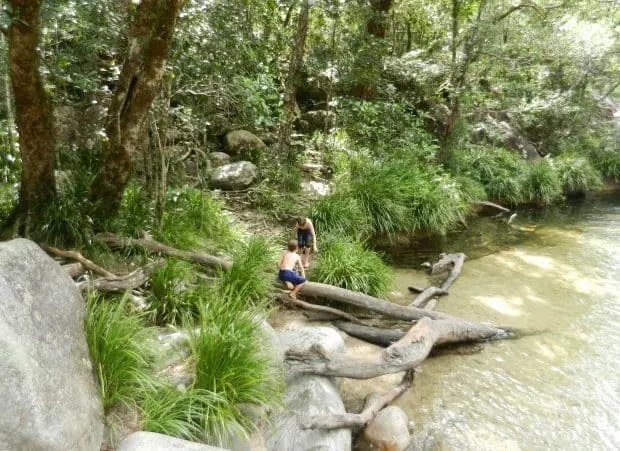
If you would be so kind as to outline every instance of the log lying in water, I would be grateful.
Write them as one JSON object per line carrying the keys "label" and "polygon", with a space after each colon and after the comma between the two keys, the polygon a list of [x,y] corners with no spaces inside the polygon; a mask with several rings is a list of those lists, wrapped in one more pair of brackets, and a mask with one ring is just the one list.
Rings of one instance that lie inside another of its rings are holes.
{"label": "log lying in water", "polygon": [[459,275],[462,269],[466,256],[464,253],[458,253],[454,254],[447,254],[442,256],[439,261],[434,264],[431,269],[431,274],[433,275],[441,273],[447,270],[450,270],[450,274],[442,283],[439,288],[442,290],[447,291]]}
{"label": "log lying in water", "polygon": [[333,325],[344,332],[353,337],[360,339],[369,343],[378,345],[384,347],[388,347],[402,338],[406,333],[398,330],[353,324],[342,321],[335,321]]}
{"label": "log lying in water", "polygon": [[422,307],[431,299],[435,297],[440,296],[447,295],[449,292],[438,287],[432,286],[423,290],[409,305],[409,307]]}
{"label": "log lying in water", "polygon": [[286,353],[285,362],[290,372],[294,374],[314,374],[326,376],[345,377],[356,379],[368,379],[388,374],[411,370],[424,361],[434,345],[467,341],[477,341],[508,336],[505,331],[491,326],[455,319],[442,319],[434,320],[425,316],[416,323],[401,339],[384,350],[380,350],[369,356],[360,356],[351,352],[339,353],[330,353],[319,347],[315,346],[307,350],[290,350]]}

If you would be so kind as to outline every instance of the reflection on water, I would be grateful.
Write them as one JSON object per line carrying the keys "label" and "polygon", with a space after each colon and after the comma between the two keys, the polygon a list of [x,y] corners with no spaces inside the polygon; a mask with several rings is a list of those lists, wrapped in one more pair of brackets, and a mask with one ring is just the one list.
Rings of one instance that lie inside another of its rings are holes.
{"label": "reflection on water", "polygon": [[[432,436],[441,449],[523,449],[620,449],[620,333],[620,198],[591,199],[539,217],[533,215],[525,220],[540,225],[531,238],[519,237],[513,244],[501,243],[504,250],[467,261],[461,276],[450,290],[450,295],[441,299],[438,309],[465,318],[520,328],[544,330],[543,334],[529,336],[518,340],[486,344],[477,355],[445,355],[425,362],[416,378],[415,387],[396,402],[408,412],[415,425],[418,437]],[[398,270],[396,289],[405,292],[408,285],[424,285],[424,274],[403,268]],[[442,250],[472,252],[448,238]],[[401,254],[394,260],[411,267],[417,258],[405,257]],[[473,240],[474,246],[483,255],[481,241]]]}

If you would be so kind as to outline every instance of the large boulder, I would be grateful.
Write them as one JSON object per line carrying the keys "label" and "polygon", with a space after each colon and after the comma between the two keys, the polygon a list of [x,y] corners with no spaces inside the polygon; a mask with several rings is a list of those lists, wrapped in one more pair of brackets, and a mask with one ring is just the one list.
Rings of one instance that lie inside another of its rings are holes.
{"label": "large boulder", "polygon": [[220,167],[230,163],[230,155],[227,154],[223,152],[212,152],[207,155],[207,156],[213,167]]}
{"label": "large boulder", "polygon": [[281,349],[285,352],[290,349],[295,349],[306,350],[315,345],[320,345],[328,352],[332,353],[345,351],[345,344],[340,333],[332,328],[326,327],[299,327],[282,331],[279,336]]}
{"label": "large boulder", "polygon": [[249,187],[256,179],[258,175],[258,169],[253,163],[246,161],[240,161],[238,162],[232,163],[213,169],[211,173],[210,184],[213,188],[218,188],[224,190],[237,190]]}
{"label": "large boulder", "polygon": [[359,449],[363,451],[405,451],[411,442],[408,426],[408,418],[405,412],[397,406],[388,406],[381,410],[365,429],[359,444]]}
{"label": "large boulder", "polygon": [[0,243],[0,364],[0,397],[4,405],[0,412],[0,450],[100,450],[103,434],[103,414],[84,330],[85,303],[75,285],[60,266],[49,257],[35,243],[22,239]]}
{"label": "large boulder", "polygon": [[262,150],[267,148],[266,144],[258,137],[250,132],[245,130],[238,130],[227,133],[225,136],[224,142],[227,153],[234,156],[238,155],[243,152],[254,150]]}
{"label": "large boulder", "polygon": [[275,417],[265,435],[267,450],[272,451],[308,451],[312,450],[331,451],[349,451],[351,447],[351,431],[347,429],[326,430],[318,429],[305,429],[301,428],[301,422],[315,415],[330,414],[344,414],[345,410],[337,390],[328,378],[311,375],[306,375],[295,379],[288,384],[285,400],[286,410]]}
{"label": "large boulder", "polygon": [[224,449],[181,439],[157,433],[140,431],[132,434],[123,440],[116,451],[168,451],[172,450],[179,451],[225,451]]}

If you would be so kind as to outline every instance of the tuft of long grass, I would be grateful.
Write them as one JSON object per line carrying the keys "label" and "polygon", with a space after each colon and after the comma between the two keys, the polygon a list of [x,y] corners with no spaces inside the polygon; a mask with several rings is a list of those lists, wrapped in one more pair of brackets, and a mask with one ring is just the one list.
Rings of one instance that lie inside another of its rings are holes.
{"label": "tuft of long grass", "polygon": [[569,154],[565,154],[553,161],[555,170],[557,173],[562,187],[562,191],[566,194],[582,194],[591,191],[599,190],[602,186],[602,178],[600,173],[593,166],[587,158]]}
{"label": "tuft of long grass", "polygon": [[562,195],[562,187],[557,173],[547,160],[529,164],[525,177],[524,188],[527,199],[531,202],[541,205],[547,205]]}
{"label": "tuft of long grass", "polygon": [[271,281],[276,258],[274,248],[266,237],[256,236],[250,239],[248,243],[241,245],[234,253],[233,264],[229,271],[222,273],[220,283],[222,288],[244,299],[249,303],[256,305],[264,306],[269,296]]}
{"label": "tuft of long grass", "polygon": [[114,230],[121,235],[126,236],[139,237],[141,232],[153,230],[154,223],[154,206],[152,201],[143,187],[136,183],[131,183],[124,191],[119,213],[110,226],[110,230]]}
{"label": "tuft of long grass", "polygon": [[212,197],[210,193],[190,188],[170,191],[161,227],[157,234],[158,239],[175,246],[186,249],[200,247],[216,250],[229,251],[236,245],[238,238],[232,229],[222,209],[222,204]]}
{"label": "tuft of long grass", "polygon": [[312,277],[315,281],[329,284],[375,296],[381,296],[387,293],[391,285],[393,275],[389,266],[384,263],[379,254],[364,247],[361,242],[343,237],[334,237],[324,241],[323,250],[316,260],[312,269]]}
{"label": "tuft of long grass", "polygon": [[173,324],[180,324],[187,315],[194,316],[198,315],[198,307],[191,293],[191,285],[195,280],[195,275],[191,264],[183,261],[171,259],[167,261],[165,265],[155,271],[152,276],[150,283],[151,293],[148,299],[149,303],[148,315],[153,322],[158,325]]}
{"label": "tuft of long grass", "polygon": [[314,203],[309,214],[318,235],[321,236],[328,234],[337,234],[349,236],[353,236],[359,239],[365,238],[371,235],[371,226],[370,221],[364,212],[357,199],[346,193],[336,193],[321,199]]}
{"label": "tuft of long grass", "polygon": [[142,425],[142,430],[164,434],[193,441],[221,442],[223,438],[238,429],[234,411],[224,397],[212,391],[194,388],[184,391],[179,391],[169,386],[162,386],[147,393],[141,405]]}
{"label": "tuft of long grass", "polygon": [[603,176],[616,181],[620,181],[620,149],[614,149],[610,148],[597,151],[591,153],[590,159]]}
{"label": "tuft of long grass", "polygon": [[[260,311],[247,303],[246,298],[229,289],[214,289],[209,296],[204,297],[199,319],[200,333],[193,336],[189,342],[196,370],[196,375],[194,388],[208,390],[222,397],[234,420],[227,419],[231,425],[240,427],[246,430],[252,426],[239,408],[243,404],[272,406],[280,403],[283,387],[279,371],[265,351],[266,343],[257,322]],[[217,417],[205,420],[207,429],[220,429],[224,423]]]}
{"label": "tuft of long grass", "polygon": [[131,406],[137,403],[142,393],[152,385],[152,377],[149,372],[149,368],[153,355],[146,343],[147,333],[141,317],[128,313],[126,297],[121,298],[120,302],[112,302],[105,300],[98,295],[90,295],[87,301],[85,328],[87,341],[98,379],[100,395],[106,412],[117,403],[122,403]]}

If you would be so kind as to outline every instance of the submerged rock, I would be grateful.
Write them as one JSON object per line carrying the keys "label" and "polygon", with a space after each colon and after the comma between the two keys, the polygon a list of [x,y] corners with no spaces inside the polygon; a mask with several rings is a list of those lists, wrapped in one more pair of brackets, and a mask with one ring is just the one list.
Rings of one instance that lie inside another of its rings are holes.
{"label": "submerged rock", "polygon": [[103,434],[102,410],[84,331],[85,303],[74,283],[61,267],[34,243],[23,239],[0,243],[0,391],[3,407],[0,411],[0,450],[100,450]]}
{"label": "submerged rock", "polygon": [[253,163],[246,161],[238,161],[240,162],[231,163],[214,169],[211,173],[210,185],[214,188],[218,188],[224,190],[235,190],[247,188],[255,181],[258,175],[258,169]]}
{"label": "submerged rock", "polygon": [[377,415],[367,426],[360,441],[360,450],[393,451],[405,451],[410,444],[411,440],[409,432],[407,415],[401,408],[394,406],[388,406],[381,410]]}
{"label": "submerged rock", "polygon": [[133,434],[124,439],[118,447],[117,451],[168,451],[172,450],[179,451],[226,451],[225,449],[180,439],[157,433],[140,431]]}

